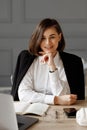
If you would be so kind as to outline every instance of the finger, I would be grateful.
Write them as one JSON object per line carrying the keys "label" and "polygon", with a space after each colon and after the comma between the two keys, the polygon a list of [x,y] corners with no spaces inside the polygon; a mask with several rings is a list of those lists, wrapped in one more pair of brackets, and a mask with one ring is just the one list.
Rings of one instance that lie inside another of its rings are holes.
{"label": "finger", "polygon": [[38,53],[42,55],[43,55],[47,54],[46,53],[42,51],[40,52]]}
{"label": "finger", "polygon": [[44,57],[45,62],[48,61],[49,57],[47,56]]}
{"label": "finger", "polygon": [[74,99],[72,100],[72,104],[76,103],[76,101],[78,100]]}
{"label": "finger", "polygon": [[77,95],[73,94],[71,94],[71,98],[76,99],[77,99]]}

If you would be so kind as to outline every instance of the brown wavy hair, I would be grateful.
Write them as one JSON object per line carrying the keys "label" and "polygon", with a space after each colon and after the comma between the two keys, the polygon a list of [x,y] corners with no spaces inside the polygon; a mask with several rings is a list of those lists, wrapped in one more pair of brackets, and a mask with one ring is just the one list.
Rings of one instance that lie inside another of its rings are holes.
{"label": "brown wavy hair", "polygon": [[62,30],[58,22],[56,21],[58,20],[47,18],[45,19],[43,19],[36,27],[36,28],[33,33],[30,39],[29,44],[29,52],[32,54],[37,56],[40,55],[39,53],[41,50],[40,46],[43,34],[45,30],[51,27],[54,27],[59,35],[61,33],[62,34],[61,39],[60,41],[57,49],[59,52],[64,50],[65,46],[65,42]]}

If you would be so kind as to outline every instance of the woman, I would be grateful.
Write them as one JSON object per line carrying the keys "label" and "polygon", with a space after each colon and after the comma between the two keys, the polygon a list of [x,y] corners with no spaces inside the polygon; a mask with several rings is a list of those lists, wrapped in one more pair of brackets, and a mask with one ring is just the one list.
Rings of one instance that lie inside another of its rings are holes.
{"label": "woman", "polygon": [[[18,90],[18,94],[19,100],[24,101],[28,101],[32,103],[35,102],[41,102],[45,103],[50,104],[70,105],[76,103],[77,99],[81,99],[80,100],[85,98],[84,89],[84,75],[82,62],[81,58],[75,55],[64,52],[65,44],[63,33],[59,24],[55,19],[46,18],[41,21],[36,28],[31,37],[29,44],[29,56],[32,60],[28,63],[30,64],[26,71],[27,71],[19,83]],[[28,60],[30,60],[29,57]]]}

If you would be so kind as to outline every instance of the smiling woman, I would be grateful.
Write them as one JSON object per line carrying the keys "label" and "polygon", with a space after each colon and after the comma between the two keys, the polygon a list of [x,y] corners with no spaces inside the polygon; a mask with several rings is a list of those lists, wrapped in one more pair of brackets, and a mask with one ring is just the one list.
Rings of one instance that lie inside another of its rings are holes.
{"label": "smiling woman", "polygon": [[[65,42],[62,30],[58,22],[54,19],[46,18],[41,21],[37,26],[32,35],[29,42],[29,50],[27,51],[22,51],[18,59],[22,60],[22,62],[18,61],[15,72],[13,80],[13,88],[16,87],[16,92],[17,90],[18,99],[22,101],[27,101],[31,103],[38,102],[40,102],[50,104],[70,105],[76,103],[77,99],[81,100],[85,99],[85,90],[84,77],[84,73],[82,59],[79,57],[73,54],[71,54],[64,52],[65,44]],[[14,88],[12,91],[12,95],[14,96],[14,100],[16,99],[15,94]],[[20,68],[21,65],[21,70]]]}
{"label": "smiling woman", "polygon": [[56,50],[58,46],[58,44],[61,39],[61,33],[59,34],[57,33],[55,28],[54,27],[50,27],[52,28],[48,28],[43,34],[43,37],[41,42],[41,46],[40,44],[42,50],[43,50],[44,53],[50,53],[50,52],[54,53]]}
{"label": "smiling woman", "polygon": [[55,71],[56,69],[56,67],[54,63],[53,62],[53,58],[51,57],[55,57],[55,56],[57,53],[57,49],[59,42],[61,39],[61,32],[59,35],[54,27],[50,27],[52,28],[49,28],[45,31],[44,32],[42,38],[41,44],[40,45],[42,52],[39,53],[43,55],[44,55],[42,61],[42,62],[47,63],[48,63],[50,70]]}

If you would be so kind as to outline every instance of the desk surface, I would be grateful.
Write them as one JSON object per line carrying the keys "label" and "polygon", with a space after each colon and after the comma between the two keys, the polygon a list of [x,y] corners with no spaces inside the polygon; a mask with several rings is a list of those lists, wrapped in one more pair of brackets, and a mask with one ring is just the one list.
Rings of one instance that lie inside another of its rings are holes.
{"label": "desk surface", "polygon": [[[76,119],[74,118],[67,118],[63,111],[63,108],[70,107],[74,107],[78,110],[82,107],[87,107],[87,100],[85,101],[76,101],[78,102],[74,105],[66,106],[55,105],[51,105],[46,115],[42,117],[33,116],[39,118],[39,122],[29,128],[28,130],[87,130],[87,127],[84,127],[80,126],[76,123]],[[55,115],[56,110],[58,113],[58,118],[56,118],[56,113]]]}

